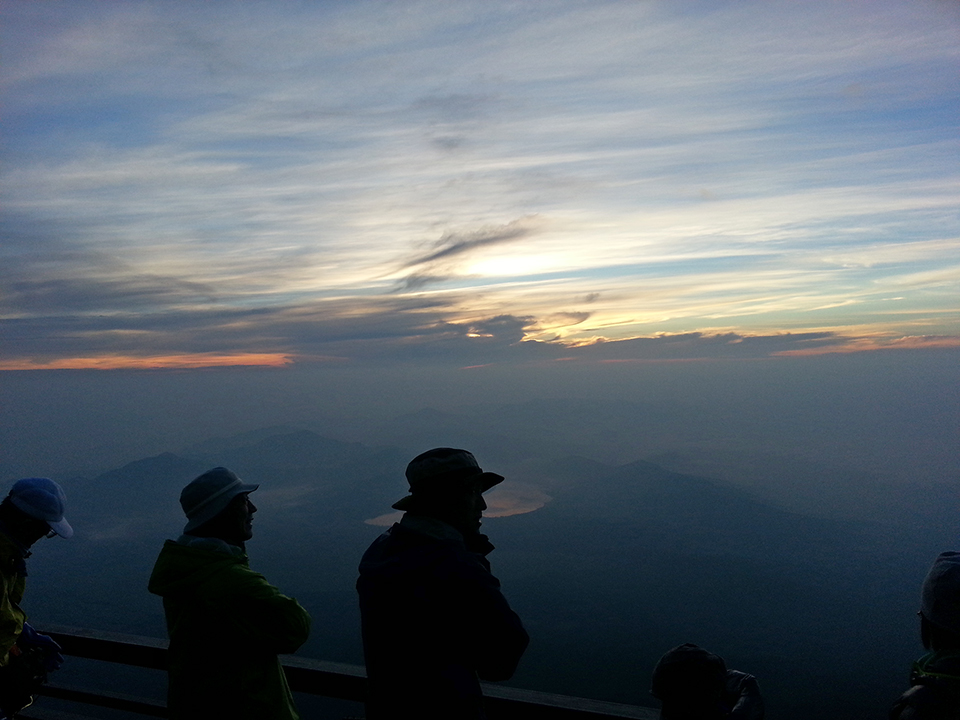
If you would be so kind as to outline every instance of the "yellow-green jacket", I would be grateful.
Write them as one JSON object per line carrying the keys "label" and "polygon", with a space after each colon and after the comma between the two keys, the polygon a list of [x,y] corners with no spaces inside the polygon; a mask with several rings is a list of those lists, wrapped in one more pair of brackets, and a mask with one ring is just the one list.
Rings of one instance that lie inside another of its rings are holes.
{"label": "yellow-green jacket", "polygon": [[8,663],[10,650],[16,643],[23,629],[23,625],[27,617],[19,604],[22,600],[25,587],[24,551],[0,531],[0,594],[0,655],[0,668]]}
{"label": "yellow-green jacket", "polygon": [[171,719],[213,718],[295,720],[299,718],[277,655],[296,651],[308,637],[311,618],[295,599],[283,595],[260,574],[249,569],[247,556],[241,549],[216,540],[183,536],[177,541],[167,540],[159,556],[149,582],[149,592],[162,596],[170,640],[168,705]]}

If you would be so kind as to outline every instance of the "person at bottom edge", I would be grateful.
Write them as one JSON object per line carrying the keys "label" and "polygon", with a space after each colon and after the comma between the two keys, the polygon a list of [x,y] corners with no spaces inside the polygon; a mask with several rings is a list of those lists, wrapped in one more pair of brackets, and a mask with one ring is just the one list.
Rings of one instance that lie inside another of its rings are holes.
{"label": "person at bottom edge", "polygon": [[401,520],[373,542],[360,561],[358,585],[364,652],[368,677],[367,719],[474,720],[485,718],[479,679],[494,681],[510,679],[529,641],[518,615],[510,609],[487,559],[494,546],[479,531],[485,503],[481,494],[504,479],[499,475],[482,471],[473,455],[463,449],[437,448],[415,457],[405,470],[411,493],[392,506],[405,512]]}
{"label": "person at bottom edge", "polygon": [[936,558],[923,583],[921,591],[920,627],[921,641],[928,653],[914,662],[910,675],[910,688],[896,702],[890,712],[890,720],[960,720],[960,552],[944,552]]}
{"label": "person at bottom edge", "polygon": [[692,643],[686,643],[672,649],[663,655],[653,673],[651,694],[662,702],[660,717],[664,720],[763,720],[765,713],[764,705],[757,681],[752,675],[727,668],[723,658]]}
{"label": "person at bottom edge", "polygon": [[260,486],[245,484],[232,472],[219,466],[199,476],[182,490],[180,501],[188,521],[180,538],[164,542],[149,582],[149,591],[162,597],[169,637],[168,696],[169,717],[175,720],[210,718],[265,720],[297,720],[299,716],[277,655],[296,651],[309,636],[310,617],[295,599],[283,595],[260,574],[250,569],[244,543],[252,537],[252,517],[256,509],[248,496]]}

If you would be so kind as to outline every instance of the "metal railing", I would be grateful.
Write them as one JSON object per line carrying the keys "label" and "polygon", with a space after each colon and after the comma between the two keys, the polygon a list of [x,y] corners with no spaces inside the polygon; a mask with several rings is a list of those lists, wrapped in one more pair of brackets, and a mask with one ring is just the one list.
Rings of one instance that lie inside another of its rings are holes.
{"label": "metal railing", "polygon": [[[649,708],[527,690],[484,683],[485,709],[490,720],[610,720],[618,719],[657,720],[659,712]],[[61,646],[64,655],[162,671],[166,669],[167,640],[48,625],[41,631],[52,636]],[[283,655],[281,659],[292,691],[362,703],[367,689],[364,667]],[[40,695],[86,706],[93,708],[106,708],[149,717],[167,717],[167,709],[162,703],[128,695],[121,692],[72,687],[58,684],[55,679],[43,687]],[[24,720],[55,718],[57,713],[45,714],[42,699],[21,714]]]}

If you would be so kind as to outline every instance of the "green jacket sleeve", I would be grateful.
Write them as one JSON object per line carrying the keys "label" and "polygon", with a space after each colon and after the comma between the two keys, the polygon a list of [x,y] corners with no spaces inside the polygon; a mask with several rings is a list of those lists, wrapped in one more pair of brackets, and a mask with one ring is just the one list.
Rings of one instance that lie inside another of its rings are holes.
{"label": "green jacket sleeve", "polygon": [[265,650],[280,654],[294,652],[305,642],[309,635],[311,620],[305,609],[293,598],[284,595],[267,581],[265,577],[243,565],[237,565],[221,575],[221,582],[211,583],[217,596],[214,601],[227,613],[240,629],[244,639]]}
{"label": "green jacket sleeve", "polygon": [[17,641],[22,630],[26,615],[19,605],[24,591],[24,578],[13,570],[11,558],[5,557],[0,557],[0,602],[0,667],[7,664],[9,651]]}

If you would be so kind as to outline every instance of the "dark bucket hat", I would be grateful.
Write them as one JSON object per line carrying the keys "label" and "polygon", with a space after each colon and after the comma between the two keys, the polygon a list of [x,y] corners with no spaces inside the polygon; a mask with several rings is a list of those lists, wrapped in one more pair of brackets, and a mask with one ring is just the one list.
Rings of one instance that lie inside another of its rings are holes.
{"label": "dark bucket hat", "polygon": [[393,509],[408,510],[416,502],[416,498],[447,492],[479,483],[481,492],[485,492],[505,479],[502,475],[482,470],[472,453],[462,449],[446,448],[435,448],[419,455],[408,464],[405,475],[410,487],[410,494],[392,505]]}

